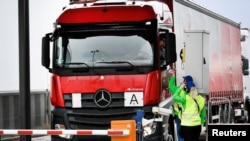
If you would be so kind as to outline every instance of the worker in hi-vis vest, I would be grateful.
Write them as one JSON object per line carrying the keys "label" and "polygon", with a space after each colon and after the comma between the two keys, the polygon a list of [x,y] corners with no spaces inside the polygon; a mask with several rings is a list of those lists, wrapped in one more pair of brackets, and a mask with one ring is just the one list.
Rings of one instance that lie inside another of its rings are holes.
{"label": "worker in hi-vis vest", "polygon": [[[205,98],[202,96],[198,94],[197,90],[193,81],[189,81],[189,82],[181,84],[174,94],[173,98],[175,102],[177,102],[181,104],[182,111],[181,116],[181,125],[180,134],[184,139],[184,141],[199,141],[199,137],[201,132],[201,127],[205,122],[206,111],[205,108]],[[185,96],[181,96],[183,89],[187,92]]]}
{"label": "worker in hi-vis vest", "polygon": [[[185,140],[181,137],[179,133],[180,133],[180,128],[181,118],[182,108],[180,103],[176,102],[175,101],[173,106],[174,112],[174,118],[176,123],[177,129],[178,141],[183,141]],[[179,89],[180,86],[177,86],[175,83],[176,78],[175,75],[175,69],[172,70],[172,75],[169,80],[168,85],[169,91],[172,95],[173,94],[175,93],[177,89]],[[182,77],[184,78],[182,83],[186,83],[190,81],[193,81],[193,78],[189,75]],[[180,96],[185,96],[186,94],[186,92],[183,88],[180,93]]]}

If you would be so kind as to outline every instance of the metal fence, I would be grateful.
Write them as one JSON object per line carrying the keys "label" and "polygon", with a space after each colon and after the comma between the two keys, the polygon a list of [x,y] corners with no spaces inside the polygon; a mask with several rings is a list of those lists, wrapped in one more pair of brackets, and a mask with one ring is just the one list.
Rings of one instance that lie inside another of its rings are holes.
{"label": "metal fence", "polygon": [[[11,91],[7,91],[9,92],[0,92],[0,129],[20,129],[20,117],[19,115],[23,113],[20,113],[19,98],[19,92]],[[49,94],[48,90],[42,90],[40,91],[31,91],[30,96],[31,114],[31,119],[30,123],[32,129],[48,129],[50,121],[49,122],[50,112]],[[2,136],[0,139],[9,138],[13,137],[9,136],[5,135],[7,136]]]}

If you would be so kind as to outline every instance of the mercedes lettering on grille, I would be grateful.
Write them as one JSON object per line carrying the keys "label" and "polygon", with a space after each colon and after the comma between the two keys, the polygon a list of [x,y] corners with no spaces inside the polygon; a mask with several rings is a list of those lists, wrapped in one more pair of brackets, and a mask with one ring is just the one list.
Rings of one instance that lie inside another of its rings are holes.
{"label": "mercedes lettering on grille", "polygon": [[101,90],[97,91],[94,97],[94,101],[97,106],[101,108],[105,108],[109,106],[112,100],[111,95],[108,91],[104,90]]}

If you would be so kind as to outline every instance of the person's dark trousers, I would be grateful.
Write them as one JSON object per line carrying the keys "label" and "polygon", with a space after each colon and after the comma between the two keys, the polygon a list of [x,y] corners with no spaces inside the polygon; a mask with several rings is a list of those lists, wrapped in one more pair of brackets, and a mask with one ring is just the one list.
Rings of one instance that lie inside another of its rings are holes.
{"label": "person's dark trousers", "polygon": [[201,125],[197,125],[199,126],[181,126],[181,128],[182,132],[181,130],[184,140],[185,141],[199,141],[199,139],[201,131]]}

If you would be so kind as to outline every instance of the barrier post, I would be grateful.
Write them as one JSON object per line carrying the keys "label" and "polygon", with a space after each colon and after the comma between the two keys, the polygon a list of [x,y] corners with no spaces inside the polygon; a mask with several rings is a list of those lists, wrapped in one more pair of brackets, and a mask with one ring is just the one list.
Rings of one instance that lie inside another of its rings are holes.
{"label": "barrier post", "polygon": [[142,120],[144,115],[143,110],[138,110],[136,114],[136,123],[138,131],[138,141],[143,141],[143,131]]}
{"label": "barrier post", "polygon": [[114,120],[116,121],[111,121],[111,128],[112,130],[123,129],[128,129],[129,131],[129,135],[127,136],[111,136],[111,141],[136,141],[136,125],[135,120]]}

